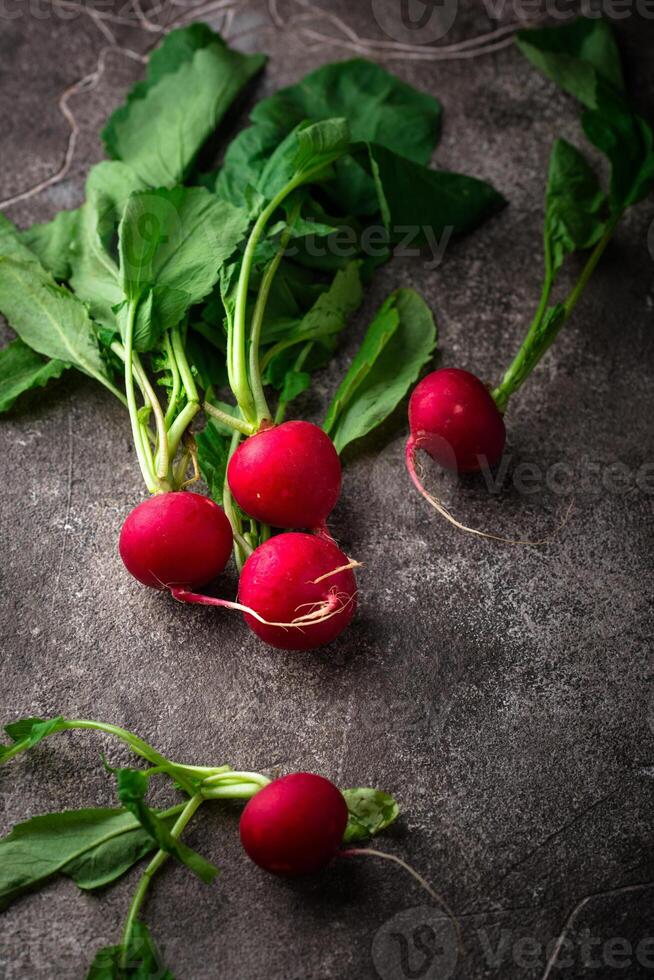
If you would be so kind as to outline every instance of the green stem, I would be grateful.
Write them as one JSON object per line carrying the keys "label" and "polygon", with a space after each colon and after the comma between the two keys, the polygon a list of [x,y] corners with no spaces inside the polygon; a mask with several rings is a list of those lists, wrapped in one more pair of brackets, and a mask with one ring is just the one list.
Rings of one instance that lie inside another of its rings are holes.
{"label": "green stem", "polygon": [[[304,346],[300,352],[294,364],[294,371],[300,371],[302,368],[307,357],[310,352],[313,345],[313,341],[309,341]],[[280,399],[275,415],[275,424],[281,424],[284,420],[289,402]]]}
{"label": "green stem", "polygon": [[170,331],[170,341],[172,357],[179,375],[180,380],[186,396],[187,403],[181,411],[168,426],[168,443],[170,460],[174,458],[182,438],[193,419],[201,409],[199,394],[191,368],[186,357],[181,325],[178,325]]}
{"label": "green stem", "polygon": [[204,787],[211,786],[246,783],[256,783],[261,788],[265,787],[270,782],[269,778],[257,772],[230,770],[226,772],[217,772],[206,777],[203,781]]}
{"label": "green stem", "polygon": [[124,407],[128,407],[128,402],[124,394],[117,388],[113,384],[110,380],[99,373],[94,375],[98,381],[118,399]]}
{"label": "green stem", "polygon": [[139,418],[134,387],[133,364],[133,334],[137,303],[136,299],[129,302],[125,331],[125,386],[133,439],[140,468],[148,490],[152,493],[160,492],[165,489],[155,473],[152,456],[148,442],[143,439],[143,433]]}
{"label": "green stem", "polygon": [[165,418],[159,401],[137,353],[133,351],[132,356],[133,365],[139,379],[139,385],[143,391],[146,402],[152,410],[155,421],[158,442],[155,458],[156,474],[158,478],[163,479],[167,476],[169,461],[169,451]]}
{"label": "green stem", "polygon": [[622,211],[611,218],[602,237],[595,246],[588,259],[576,284],[562,305],[562,314],[543,326],[543,321],[548,311],[548,304],[554,281],[549,254],[546,249],[546,275],[539,305],[534,318],[518,352],[505,374],[500,384],[492,393],[499,410],[505,412],[510,399],[526,380],[552,344],[567,321],[594,271],[609,241],[622,214]]}
{"label": "green stem", "polygon": [[172,348],[186,396],[189,402],[195,401],[199,402],[199,395],[191,369],[186,357],[182,336],[181,328],[179,324],[171,332]]}
{"label": "green stem", "polygon": [[237,784],[231,784],[221,785],[214,788],[210,788],[202,791],[203,798],[207,800],[231,799],[238,800],[248,800],[257,794],[262,788],[261,784],[252,782],[244,782]]}
{"label": "green stem", "polygon": [[169,330],[164,335],[164,347],[171,373],[172,385],[165,417],[166,428],[169,429],[175,417],[177,404],[181,393],[181,382],[180,373],[174,353],[172,345]]}
{"label": "green stem", "polygon": [[249,371],[250,381],[259,425],[262,421],[272,418],[264,392],[259,354],[259,348],[264,317],[271,287],[280,263],[286,250],[294,226],[300,211],[301,202],[299,200],[292,208],[288,221],[280,239],[279,247],[275,255],[266,267],[259,290],[252,319],[249,355]]}
{"label": "green stem", "polygon": [[168,441],[170,457],[173,458],[184,434],[191,422],[201,409],[200,403],[196,401],[187,403],[171,425],[168,431]]}
{"label": "green stem", "polygon": [[286,197],[294,190],[313,176],[313,172],[303,174],[297,174],[269,203],[260,214],[252,229],[243,255],[236,292],[233,332],[231,347],[231,368],[232,388],[244,418],[253,424],[257,418],[253,395],[248,378],[246,350],[246,314],[248,287],[256,249],[267,222]]}
{"label": "green stem", "polygon": [[[231,525],[234,537],[234,556],[239,574],[247,557],[251,553],[251,549],[242,535],[242,523],[231,493],[226,474],[223,486],[223,509]],[[240,443],[241,434],[236,430],[232,436],[228,456],[228,462]]]}
{"label": "green stem", "polygon": [[[159,850],[143,872],[130,906],[124,928],[122,938],[121,967],[124,971],[128,964],[129,946],[133,929],[152,879],[157,870],[165,863],[169,856],[167,852]],[[171,830],[171,836],[177,840],[203,801],[202,794],[197,794],[188,801]]]}
{"label": "green stem", "polygon": [[256,426],[249,423],[243,419],[240,419],[225,412],[208,402],[205,402],[202,407],[207,414],[214,417],[227,426],[246,436],[252,435],[256,430]]}
{"label": "green stem", "polygon": [[604,234],[597,244],[589,257],[575,286],[564,302],[564,306],[566,313],[566,318],[570,315],[584,290],[612,236],[615,229],[624,212],[620,211],[610,219]]}

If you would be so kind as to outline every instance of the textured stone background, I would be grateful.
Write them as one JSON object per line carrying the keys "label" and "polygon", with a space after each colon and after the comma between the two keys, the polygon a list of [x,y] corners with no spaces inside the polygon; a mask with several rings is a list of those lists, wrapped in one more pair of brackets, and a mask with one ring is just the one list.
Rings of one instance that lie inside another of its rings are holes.
{"label": "textured stone background", "polygon": [[[450,502],[465,522],[534,538],[553,528],[573,495],[574,513],[561,535],[544,547],[510,548],[462,535],[438,519],[410,490],[403,466],[403,416],[349,457],[342,499],[333,517],[334,532],[348,552],[363,560],[361,612],[346,637],[319,654],[287,655],[263,648],[236,618],[179,606],[132,583],[115,551],[119,523],[143,493],[124,414],[107,393],[72,374],[2,420],[2,639],[1,703],[4,719],[32,714],[98,717],[131,727],[176,759],[253,768],[320,771],[343,784],[377,784],[401,800],[403,820],[381,846],[410,860],[447,898],[462,924],[465,949],[453,974],[458,978],[541,978],[546,957],[519,942],[553,943],[579,901],[593,895],[575,919],[570,964],[556,977],[636,977],[654,974],[654,960],[618,968],[602,944],[621,937],[635,945],[652,934],[654,886],[620,890],[653,879],[654,760],[650,605],[654,388],[653,267],[646,239],[654,214],[649,201],[624,220],[570,326],[512,407],[509,419],[509,469],[501,491],[492,495],[481,480],[450,489]],[[415,260],[396,261],[381,272],[335,366],[301,410],[316,419],[377,303],[395,285],[411,284],[423,291],[439,317],[441,359],[495,380],[513,354],[536,300],[540,281],[542,198],[549,147],[557,134],[579,141],[578,110],[511,47],[479,60],[387,62],[395,73],[442,98],[446,113],[438,164],[489,178],[511,200],[510,208],[471,237],[452,245],[436,272]],[[153,890],[145,914],[176,977],[294,980],[449,977],[450,940],[432,961],[415,946],[426,896],[399,868],[370,860],[335,865],[318,878],[289,884],[265,876],[244,859],[237,842],[237,813],[206,808],[188,839],[225,869],[214,888],[206,888],[181,868],[168,866]],[[55,171],[66,147],[67,125],[56,109],[58,93],[93,69],[107,40],[90,17],[32,2],[4,7],[0,35],[1,199],[9,198]],[[63,880],[17,903],[1,920],[0,971],[8,980],[82,976],[97,946],[116,940],[136,877],[133,873],[103,896],[84,895]],[[3,831],[19,819],[49,809],[112,803],[112,782],[98,763],[103,738],[60,735],[0,775]],[[6,210],[22,226],[79,203],[85,172],[101,156],[98,129],[142,69],[119,53],[110,52],[97,87],[70,100],[81,131],[71,171],[63,182]],[[265,49],[272,57],[259,93],[293,81],[317,64],[349,55],[338,43],[313,49],[292,30],[273,31],[265,3],[240,4],[231,29],[244,49]],[[654,103],[654,22],[629,15],[616,24],[631,90],[645,113]],[[372,952],[380,928],[405,936],[413,974]],[[383,37],[368,2],[328,4],[362,35]],[[446,42],[471,36],[494,27],[482,5],[462,7]],[[537,462],[551,477],[528,495],[511,482],[516,465]],[[156,35],[111,23],[119,43],[143,52]],[[555,486],[555,463],[572,469],[562,494]],[[282,0],[281,14],[299,13],[293,0]],[[515,19],[507,3],[502,22]],[[111,759],[126,759],[112,744]]]}

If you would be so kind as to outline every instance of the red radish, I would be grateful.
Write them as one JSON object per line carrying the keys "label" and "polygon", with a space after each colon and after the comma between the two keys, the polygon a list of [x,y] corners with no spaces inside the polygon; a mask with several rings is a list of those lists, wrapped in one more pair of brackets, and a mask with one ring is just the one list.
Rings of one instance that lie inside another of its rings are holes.
{"label": "red radish", "polygon": [[[251,609],[267,622],[262,622],[249,613],[245,613],[245,620],[253,631],[268,644],[281,649],[306,650],[331,642],[343,631],[353,618],[356,608],[356,581],[352,569],[356,565],[332,542],[316,535],[297,532],[276,535],[257,548],[244,564],[239,583],[239,603]],[[273,624],[297,622],[297,627],[290,629]]]}
{"label": "red radish", "polygon": [[343,631],[352,619],[356,609],[356,581],[352,570],[359,564],[348,558],[332,540],[318,535],[299,532],[290,532],[277,535],[259,546],[248,558],[241,573],[238,602],[197,593],[184,586],[171,587],[172,595],[181,602],[220,607],[242,612],[247,623],[256,634],[271,646],[289,650],[307,650],[329,643]]}
{"label": "red radish", "polygon": [[233,542],[232,528],[222,509],[209,498],[187,491],[178,491],[154,495],[134,508],[127,517],[121,529],[119,544],[120,555],[128,571],[144,585],[159,589],[177,586],[198,587],[211,581],[224,569],[229,559]]}
{"label": "red radish", "polygon": [[241,444],[231,457],[227,473],[228,483],[235,500],[244,512],[256,520],[280,528],[315,528],[324,523],[336,504],[341,487],[341,467],[339,458],[331,439],[317,426],[304,421],[292,421],[264,428]]}
{"label": "red radish", "polygon": [[243,846],[249,857],[262,869],[283,876],[294,876],[317,872],[329,863],[340,850],[348,818],[348,812],[344,797],[336,786],[326,778],[315,774],[299,772],[275,780],[259,791],[247,804],[240,819],[240,835]]}
{"label": "red radish", "polygon": [[505,443],[505,428],[503,419],[489,391],[476,376],[464,370],[453,368],[446,368],[430,373],[414,389],[409,402],[409,419],[411,435],[407,449],[407,458],[418,449],[423,449],[442,466],[462,473],[475,472],[486,466],[492,466],[500,459]]}

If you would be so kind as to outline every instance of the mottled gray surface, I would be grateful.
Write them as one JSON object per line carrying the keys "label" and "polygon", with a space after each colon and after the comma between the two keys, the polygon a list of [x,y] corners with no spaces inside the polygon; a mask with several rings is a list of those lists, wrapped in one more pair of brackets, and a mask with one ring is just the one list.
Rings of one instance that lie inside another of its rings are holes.
{"label": "mottled gray surface", "polygon": [[[463,535],[442,522],[410,491],[403,467],[403,417],[350,456],[333,530],[347,551],[363,561],[360,614],[346,636],[322,653],[289,655],[265,649],[236,617],[186,608],[140,588],[125,575],[115,547],[120,521],[143,493],[124,414],[108,393],[72,374],[1,421],[2,459],[2,715],[8,719],[31,714],[99,717],[133,728],[176,759],[252,768],[320,771],[342,784],[377,784],[400,799],[403,821],[382,846],[412,862],[443,894],[462,922],[464,944],[455,977],[541,978],[544,946],[556,939],[575,905],[598,892],[577,915],[569,966],[556,977],[636,977],[654,974],[654,955],[640,964],[604,943],[622,937],[634,946],[651,934],[653,889],[619,890],[654,878],[652,843],[654,772],[650,598],[652,539],[654,368],[652,259],[646,241],[654,211],[645,203],[625,219],[573,321],[509,413],[509,473],[499,494],[474,480],[450,491],[450,504],[466,523],[534,538],[553,528],[572,495],[575,509],[566,528],[547,546],[510,548]],[[442,359],[495,380],[516,347],[539,291],[541,206],[548,149],[556,134],[579,140],[578,109],[510,48],[480,60],[388,62],[400,76],[442,97],[446,123],[437,162],[491,179],[511,201],[509,209],[471,238],[448,247],[445,264],[430,273],[418,260],[399,260],[380,272],[338,365],[321,379],[323,396],[330,392],[373,309],[393,286],[410,283],[424,292],[439,317]],[[290,884],[267,877],[246,861],[237,844],[237,813],[206,809],[188,839],[225,870],[210,889],[176,866],[164,870],[144,913],[176,977],[288,980],[446,978],[450,939],[430,970],[414,945],[411,971],[393,971],[373,938],[392,916],[430,903],[401,869],[371,860],[337,864],[317,879]],[[3,148],[0,199],[17,193],[57,170],[68,129],[55,107],[58,93],[92,69],[106,40],[89,17],[60,18],[42,1],[0,24],[0,116]],[[116,940],[136,878],[133,873],[103,896],[83,895],[65,880],[17,903],[1,920],[0,973],[11,980],[82,976],[97,946]],[[3,831],[20,818],[50,809],[112,803],[112,781],[98,764],[102,738],[78,734],[52,740],[1,772]],[[111,52],[98,87],[71,100],[81,133],[70,175],[61,184],[7,210],[22,227],[79,202],[84,174],[101,155],[98,128],[141,70],[137,63]],[[313,52],[290,31],[275,32],[261,3],[241,9],[231,31],[255,29],[239,43],[272,54],[260,91],[293,81],[318,62],[348,56],[344,48],[326,45]],[[654,103],[653,23],[628,16],[617,24],[631,89],[645,111]],[[363,35],[381,37],[368,1],[358,3],[329,4]],[[447,41],[470,36],[493,26],[481,6],[461,12]],[[519,463],[534,462],[551,476],[530,494],[510,479]],[[414,943],[424,908],[385,928]],[[153,35],[113,24],[120,42],[142,52]],[[312,395],[301,408],[319,418],[321,399]],[[557,491],[557,463],[569,468],[563,493]],[[111,759],[127,757],[111,745]]]}

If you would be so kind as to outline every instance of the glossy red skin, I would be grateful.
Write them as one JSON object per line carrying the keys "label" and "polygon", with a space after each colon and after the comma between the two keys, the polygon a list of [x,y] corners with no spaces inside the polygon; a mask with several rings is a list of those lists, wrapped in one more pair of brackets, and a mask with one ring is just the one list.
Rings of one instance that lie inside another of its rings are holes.
{"label": "glossy red skin", "polygon": [[242,443],[230,459],[227,472],[229,485],[235,499],[243,511],[258,521],[280,528],[316,528],[324,523],[336,504],[341,487],[341,467],[339,458],[331,439],[317,426],[304,421],[291,421],[262,430]]}
{"label": "glossy red skin", "polygon": [[144,585],[159,589],[177,585],[199,587],[209,582],[222,572],[229,559],[233,542],[232,530],[229,521],[220,507],[207,497],[186,491],[177,491],[152,496],[133,509],[126,519],[121,530],[119,542],[120,555],[128,571]]}
{"label": "glossy red skin", "polygon": [[477,471],[486,466],[493,466],[502,455],[506,437],[504,421],[489,391],[476,376],[464,370],[453,368],[444,368],[429,374],[415,388],[409,401],[409,423],[416,447],[424,450],[445,468],[463,473]]}
{"label": "glossy red skin", "polygon": [[315,580],[326,573],[348,564],[349,559],[336,545],[315,535],[299,532],[288,532],[276,535],[258,547],[245,563],[239,580],[239,602],[253,609],[268,621],[286,623],[311,610],[311,604],[325,600],[335,593],[340,595],[339,612],[326,621],[296,629],[263,625],[249,614],[243,614],[247,624],[260,638],[273,647],[288,650],[308,650],[331,642],[345,629],[352,619],[356,610],[356,579],[351,569],[339,572],[316,584]]}
{"label": "glossy red skin", "polygon": [[240,835],[243,846],[249,857],[261,868],[271,873],[288,877],[318,872],[331,860],[341,848],[348,817],[347,807],[343,796],[335,785],[323,777],[308,773],[295,773],[273,781],[251,798],[243,811],[240,822]]}

